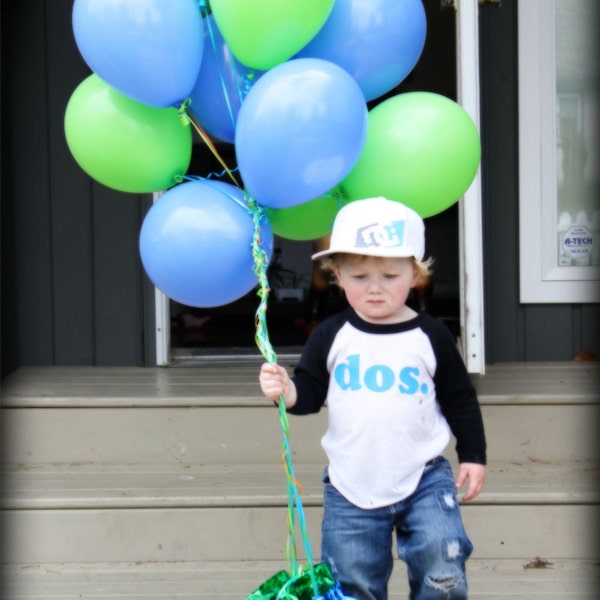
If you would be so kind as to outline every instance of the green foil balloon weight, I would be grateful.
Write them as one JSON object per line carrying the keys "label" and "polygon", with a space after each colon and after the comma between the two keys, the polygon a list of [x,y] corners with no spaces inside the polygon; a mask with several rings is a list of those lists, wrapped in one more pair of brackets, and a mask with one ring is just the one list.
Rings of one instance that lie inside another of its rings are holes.
{"label": "green foil balloon weight", "polygon": [[281,571],[275,574],[250,594],[245,600],[355,600],[351,597],[346,595],[339,584],[334,579],[328,566],[323,563],[319,563],[313,567],[313,571],[307,570],[297,576],[291,576],[285,571]]}
{"label": "green foil balloon weight", "polygon": [[318,32],[327,20],[334,6],[334,0],[211,0],[210,5],[214,19],[225,41],[237,59],[246,66],[259,70],[265,71],[291,58],[307,44]]}
{"label": "green foil balloon weight", "polygon": [[338,211],[345,203],[338,188],[335,189],[320,197],[307,202],[289,207],[278,209],[265,208],[265,212],[271,225],[273,232],[283,238],[298,241],[304,241],[317,239],[331,233],[333,222]]}
{"label": "green foil balloon weight", "polygon": [[460,105],[444,96],[427,92],[411,92],[393,96],[369,111],[367,139],[360,157],[353,169],[340,184],[343,193],[350,200],[379,196],[403,202],[412,208],[424,218],[440,213],[459,200],[471,184],[477,172],[480,160],[481,149],[478,131],[472,119]]}
{"label": "green foil balloon weight", "polygon": [[186,173],[190,163],[192,147],[192,134],[190,126],[179,114],[176,108],[157,108],[136,101],[116,91],[101,80],[96,74],[92,74],[75,89],[66,107],[64,123],[67,144],[73,156],[81,168],[92,178],[106,186],[121,191],[133,193],[147,193],[171,188]]}

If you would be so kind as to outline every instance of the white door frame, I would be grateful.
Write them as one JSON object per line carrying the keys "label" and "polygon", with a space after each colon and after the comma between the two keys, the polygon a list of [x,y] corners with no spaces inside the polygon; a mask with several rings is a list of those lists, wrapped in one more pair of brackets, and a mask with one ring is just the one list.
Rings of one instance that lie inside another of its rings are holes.
{"label": "white door frame", "polygon": [[170,332],[170,300],[159,289],[155,287],[155,305],[156,325],[155,329],[156,345],[156,366],[168,366],[170,363],[170,343],[171,339]]}
{"label": "white door frame", "polygon": [[[482,195],[479,169],[472,184],[459,202],[459,247],[461,346],[468,372],[484,374],[485,370],[484,319],[483,252],[482,220],[481,209]],[[471,117],[480,132],[479,36],[478,17],[478,0],[457,0],[456,26],[457,36],[457,94],[459,103]]]}
{"label": "white door frame", "polygon": [[[170,299],[155,286],[155,336],[156,366],[168,366],[170,363],[170,345],[171,341],[170,328]],[[153,192],[153,202],[156,202],[164,192]]]}
{"label": "white door frame", "polygon": [[[459,203],[459,246],[461,347],[468,372],[484,374],[485,370],[484,326],[483,307],[483,249],[481,210],[481,183],[479,170],[474,181]],[[457,88],[458,102],[466,110],[480,131],[479,51],[478,0],[456,0],[457,62]],[[156,362],[158,366],[167,366],[170,361],[170,315],[168,298],[157,289],[155,293],[156,307]],[[162,193],[153,194],[155,201]]]}

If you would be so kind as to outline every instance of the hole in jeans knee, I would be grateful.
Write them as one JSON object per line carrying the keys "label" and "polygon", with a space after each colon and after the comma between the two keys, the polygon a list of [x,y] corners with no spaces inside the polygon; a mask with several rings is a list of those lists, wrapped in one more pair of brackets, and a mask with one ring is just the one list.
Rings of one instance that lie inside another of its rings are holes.
{"label": "hole in jeans knee", "polygon": [[451,590],[463,582],[464,578],[463,578],[462,574],[457,574],[450,576],[442,576],[438,577],[429,575],[425,577],[425,584],[437,590],[447,592]]}

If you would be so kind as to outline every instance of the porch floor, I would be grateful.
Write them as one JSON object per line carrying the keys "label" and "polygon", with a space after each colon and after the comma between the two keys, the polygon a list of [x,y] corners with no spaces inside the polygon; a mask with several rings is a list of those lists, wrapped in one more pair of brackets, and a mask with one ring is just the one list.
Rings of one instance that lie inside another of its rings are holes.
{"label": "porch floor", "polygon": [[[205,367],[197,365],[191,368],[95,367],[23,367],[9,375],[1,384],[2,407],[64,406],[95,407],[120,406],[209,406],[264,405],[265,401],[258,385],[258,365],[218,365],[207,363]],[[487,366],[485,375],[472,374],[481,404],[514,403],[541,403],[546,404],[575,403],[589,404],[598,402],[600,386],[600,362],[541,362],[537,363],[500,363]],[[294,357],[285,357],[283,364],[293,367]]]}

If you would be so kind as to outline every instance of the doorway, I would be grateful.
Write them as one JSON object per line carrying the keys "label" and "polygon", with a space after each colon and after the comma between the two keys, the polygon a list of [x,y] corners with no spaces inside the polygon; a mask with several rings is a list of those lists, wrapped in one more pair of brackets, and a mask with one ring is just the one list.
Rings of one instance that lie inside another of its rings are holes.
{"label": "doorway", "polygon": [[[335,285],[329,285],[326,290],[319,292],[313,286],[312,242],[299,242],[276,237],[272,261],[269,270],[269,280],[272,290],[269,301],[268,325],[271,341],[278,355],[297,356],[316,322],[346,307],[345,299]],[[254,343],[254,316],[259,301],[254,290],[230,305],[212,308],[195,308],[169,301],[168,314],[170,325],[170,356],[172,364],[231,358],[236,360],[261,359]],[[443,319],[458,339],[460,332],[459,206],[454,205],[442,213],[426,219],[426,255],[435,258],[430,287],[413,293],[408,302],[417,309],[425,307],[430,313]],[[427,35],[423,52],[415,68],[401,84],[385,95],[370,102],[369,110],[385,99],[400,93],[415,91],[426,91],[440,94],[455,100],[457,95],[456,50],[456,15],[454,10],[445,8],[439,0],[424,0],[427,22]],[[205,145],[199,142],[195,144],[189,173],[205,176],[209,173],[220,173],[222,168]],[[219,143],[217,149],[229,168],[236,168],[234,145]]]}

